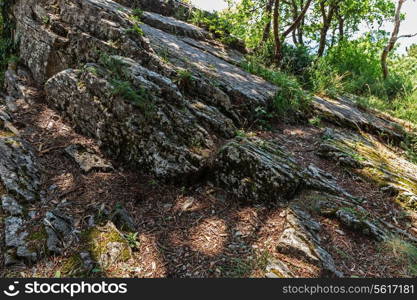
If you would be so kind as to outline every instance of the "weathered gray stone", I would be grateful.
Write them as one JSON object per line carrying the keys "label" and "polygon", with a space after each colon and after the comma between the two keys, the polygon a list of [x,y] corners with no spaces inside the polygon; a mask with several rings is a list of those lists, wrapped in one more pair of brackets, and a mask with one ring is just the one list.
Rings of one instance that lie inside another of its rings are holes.
{"label": "weathered gray stone", "polygon": [[254,75],[247,73],[240,68],[223,60],[224,55],[220,54],[213,55],[215,50],[210,48],[211,53],[194,47],[192,43],[185,41],[181,38],[142,23],[141,27],[149,39],[152,47],[158,52],[166,52],[170,60],[174,65],[181,66],[196,73],[200,73],[211,80],[214,84],[222,89],[230,98],[235,110],[239,111],[247,116],[257,107],[264,107],[268,105],[278,89],[277,87]]}
{"label": "weathered gray stone", "polygon": [[310,164],[303,172],[304,177],[304,181],[307,188],[318,190],[331,193],[337,195],[343,195],[349,198],[354,199],[354,197],[347,192],[337,184],[333,175],[325,172],[314,165]]}
{"label": "weathered gray stone", "polygon": [[296,277],[294,275],[286,264],[279,260],[273,259],[268,262],[267,268],[266,266],[266,272],[265,277],[268,278],[276,278],[274,279],[283,278],[292,278]]}
{"label": "weathered gray stone", "polygon": [[[139,101],[144,101],[142,108],[133,102],[113,93],[115,87],[110,83],[111,79],[101,77],[88,71],[66,70],[49,79],[45,87],[49,101],[73,122],[83,133],[96,138],[106,151],[112,155],[126,160],[159,177],[167,179],[183,175],[195,174],[200,171],[213,148],[214,143],[207,131],[198,124],[196,118],[186,107],[179,91],[170,79],[149,70],[128,59],[114,58],[123,62],[126,75],[135,89],[145,91],[147,97]],[[80,81],[85,85],[80,88]]]}
{"label": "weathered gray stone", "polygon": [[101,157],[96,154],[92,150],[87,148],[82,145],[78,144],[73,144],[66,148],[65,149],[66,153],[73,158],[75,162],[79,165],[82,170],[87,173],[93,170],[98,171],[105,172],[113,170],[113,167],[110,162]]}
{"label": "weathered gray stone", "polygon": [[135,223],[131,216],[125,208],[120,206],[116,207],[111,216],[111,219],[113,222],[119,229],[127,231],[136,232],[137,230]]}
{"label": "weathered gray stone", "polygon": [[337,211],[335,215],[344,225],[351,229],[356,230],[360,232],[365,235],[370,236],[374,238],[379,241],[385,241],[388,237],[387,232],[381,229],[376,225],[371,222],[364,217],[360,217],[351,210],[344,209],[342,208]]}
{"label": "weathered gray stone", "polygon": [[355,130],[364,130],[373,133],[380,134],[387,137],[391,140],[396,142],[403,141],[405,138],[404,132],[398,124],[375,114],[372,114],[359,109],[353,101],[345,96],[338,99],[323,99],[316,96],[313,101],[313,106],[319,114],[321,116],[327,120],[342,126],[347,126]]}
{"label": "weathered gray stone", "polygon": [[278,242],[277,249],[281,253],[289,255],[299,259],[304,259],[308,262],[322,268],[324,275],[330,275],[339,277],[344,276],[336,268],[334,261],[330,254],[320,246],[320,239],[318,235],[318,230],[320,229],[320,225],[312,219],[312,217],[307,213],[295,206],[293,206],[287,209],[286,225],[282,234]]}
{"label": "weathered gray stone", "polygon": [[144,12],[141,19],[143,22],[155,28],[157,28],[169,33],[182,36],[189,37],[195,40],[212,40],[213,36],[205,30],[193,25],[176,19],[171,17],[163,16],[162,15],[150,12]]}
{"label": "weathered gray stone", "polygon": [[29,202],[33,202],[40,199],[40,175],[33,152],[29,146],[18,136],[1,126],[2,122],[0,119],[0,179],[7,191],[17,197],[21,200]]}
{"label": "weathered gray stone", "polygon": [[217,184],[229,191],[239,198],[251,201],[263,201],[267,200],[276,201],[284,201],[289,199],[296,193],[302,182],[299,167],[288,153],[286,153],[276,144],[256,138],[244,138],[238,137],[228,143],[221,148],[214,163],[214,174]]}
{"label": "weathered gray stone", "polygon": [[27,261],[32,262],[36,261],[37,256],[36,252],[32,251],[28,249],[27,239],[30,234],[24,230],[26,223],[23,219],[19,217],[12,216],[8,217],[4,220],[5,234],[5,246],[9,248],[15,248],[17,257],[26,259]]}
{"label": "weathered gray stone", "polygon": [[77,238],[76,234],[74,230],[72,218],[64,214],[57,210],[47,212],[43,221],[44,222],[45,230],[48,236],[47,241],[47,246],[48,250],[52,252],[57,254],[61,254],[63,250],[70,246]]}
{"label": "weathered gray stone", "polygon": [[79,255],[83,262],[83,266],[85,270],[90,271],[94,268],[94,262],[91,257],[89,253],[87,252],[81,252]]}
{"label": "weathered gray stone", "polygon": [[2,197],[1,195],[2,206],[3,210],[12,216],[17,216],[22,215],[23,211],[23,209],[21,205],[19,205],[15,198],[10,195],[3,195]]}
{"label": "weathered gray stone", "polygon": [[301,201],[304,205],[309,206],[311,210],[329,218],[337,218],[344,227],[375,239],[379,241],[383,241],[387,239],[389,231],[387,227],[383,224],[381,224],[377,218],[371,216],[368,211],[350,198],[342,195],[334,195],[321,191],[305,191],[302,196],[301,196],[293,200],[297,202]]}
{"label": "weathered gray stone", "polygon": [[417,201],[417,166],[373,137],[372,135],[364,133],[360,134],[352,132],[339,130],[326,130],[321,143],[317,151],[319,156],[329,159],[349,168],[363,178],[377,184],[383,188],[388,187],[390,193],[395,193],[398,202],[408,209],[415,210]]}

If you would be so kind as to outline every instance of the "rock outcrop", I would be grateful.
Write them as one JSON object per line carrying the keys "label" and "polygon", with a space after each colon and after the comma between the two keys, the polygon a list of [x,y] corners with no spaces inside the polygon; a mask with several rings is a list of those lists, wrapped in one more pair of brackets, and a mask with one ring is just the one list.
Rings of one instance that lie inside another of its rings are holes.
{"label": "rock outcrop", "polygon": [[[121,206],[105,210],[105,203],[93,203],[102,214],[100,219],[90,215],[81,219],[66,214],[66,193],[45,198],[46,183],[43,176],[46,172],[37,159],[43,145],[32,146],[28,136],[21,136],[14,124],[13,116],[19,109],[19,103],[29,106],[41,98],[84,137],[95,141],[107,158],[102,157],[98,152],[76,142],[63,146],[63,153],[76,167],[78,176],[86,176],[95,172],[106,173],[117,172],[119,166],[169,182],[185,184],[198,181],[213,185],[239,201],[274,204],[284,207],[283,230],[275,242],[277,253],[314,265],[324,276],[344,276],[321,239],[322,226],[311,212],[311,206],[321,216],[338,220],[345,228],[379,241],[385,241],[393,227],[367,216],[360,199],[353,196],[339,185],[334,177],[311,162],[304,165],[274,138],[256,137],[237,133],[254,122],[254,111],[269,108],[271,101],[280,88],[239,68],[245,54],[221,44],[208,31],[183,21],[188,8],[176,1],[74,0],[14,0],[8,12],[16,27],[11,38],[19,45],[19,66],[11,66],[5,75],[5,96],[1,95],[0,116],[0,196],[4,215],[5,255],[6,264],[18,263],[22,258],[29,264],[46,255],[66,255],[71,247],[81,241],[82,249],[68,260],[62,271],[67,275],[86,274],[97,265],[104,274],[116,263],[126,264],[133,259],[138,227],[129,211]],[[323,99],[317,97],[312,104],[317,114],[330,123],[349,128],[345,130],[326,129],[316,155],[335,162],[378,184],[386,193],[396,193],[398,202],[409,210],[417,210],[417,166],[377,139],[375,133],[399,146],[409,135],[395,122],[362,110],[347,99]],[[273,258],[267,266],[268,277],[295,277],[289,264]],[[28,205],[38,204],[36,213],[30,212]],[[30,95],[31,87],[37,91],[37,97]],[[82,232],[77,229],[86,225]]]}
{"label": "rock outcrop", "polygon": [[402,205],[410,209],[415,210],[417,201],[417,169],[416,165],[412,163],[370,135],[364,133],[360,134],[338,130],[327,129],[324,134],[322,142],[318,150],[318,155],[335,161],[342,165],[352,169],[360,176],[377,184],[384,190],[389,193],[393,193],[397,195],[397,201]]}
{"label": "rock outcrop", "polygon": [[320,224],[313,219],[308,213],[295,206],[290,206],[286,212],[286,222],[284,230],[278,242],[277,248],[279,252],[301,258],[320,267],[324,275],[329,275],[339,277],[344,275],[338,271],[330,254],[320,246],[320,238],[318,234],[321,228]]}

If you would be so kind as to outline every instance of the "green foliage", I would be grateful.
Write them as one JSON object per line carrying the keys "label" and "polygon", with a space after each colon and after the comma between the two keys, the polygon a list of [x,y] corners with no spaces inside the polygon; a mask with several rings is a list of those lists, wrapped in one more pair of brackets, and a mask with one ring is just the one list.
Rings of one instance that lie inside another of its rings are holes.
{"label": "green foliage", "polygon": [[232,35],[230,31],[231,25],[229,21],[223,14],[217,13],[210,13],[200,10],[194,10],[191,17],[189,21],[194,24],[205,29],[214,34],[215,37],[225,44],[233,46],[234,45],[238,45],[239,43],[238,39]]}
{"label": "green foliage", "polygon": [[144,34],[144,33],[141,27],[137,24],[133,24],[130,28],[126,30],[126,33],[135,35],[139,36],[143,36]]}
{"label": "green foliage", "polygon": [[130,20],[131,20],[133,24],[130,28],[126,30],[126,33],[133,35],[142,36],[145,34],[140,26],[141,22],[141,18],[143,17],[143,13],[145,13],[140,9],[137,8],[132,10],[132,15],[130,16]]}
{"label": "green foliage", "polygon": [[112,94],[116,96],[120,96],[125,99],[128,100],[135,105],[143,109],[146,111],[148,107],[144,104],[147,102],[147,94],[146,92],[143,88],[139,89],[134,89],[129,81],[118,80],[116,79],[112,79],[110,83],[111,83],[113,87]]}
{"label": "green foliage", "polygon": [[399,237],[393,237],[384,242],[381,248],[390,253],[394,255],[394,257],[397,261],[405,270],[407,276],[413,276],[413,277],[417,276],[417,247],[405,240]]}
{"label": "green foliage", "polygon": [[320,127],[322,126],[321,122],[322,122],[321,118],[319,116],[315,116],[317,117],[314,117],[310,119],[309,120],[309,124],[313,126]]}
{"label": "green foliage", "polygon": [[128,233],[124,235],[128,243],[130,248],[135,249],[139,249],[140,245],[139,241],[137,240],[138,234],[137,232],[133,233]]}
{"label": "green foliage", "polygon": [[[280,69],[285,72],[292,74],[300,78],[300,80],[306,80],[306,75],[308,72],[314,61],[314,56],[310,52],[309,48],[305,46],[299,45],[295,46],[284,42],[282,49],[282,59],[279,65]],[[270,39],[262,48],[257,51],[255,55],[266,64],[270,65],[274,65],[274,44]]]}
{"label": "green foliage", "polygon": [[380,54],[386,42],[384,38],[376,40],[371,35],[352,41],[344,41],[329,51],[326,56],[320,58],[310,70],[310,85],[313,91],[333,96],[337,94],[349,93],[358,95],[373,96],[386,100],[390,100],[408,95],[412,90],[413,86],[409,76],[395,68],[392,69],[390,76],[386,79],[382,78],[380,62]]}
{"label": "green foliage", "polygon": [[135,18],[139,21],[140,21],[143,16],[143,12],[144,14],[143,10],[139,9],[140,8],[136,8],[132,10],[132,13]]}
{"label": "green foliage", "polygon": [[188,70],[184,70],[186,69],[182,70],[179,70],[175,79],[174,78],[174,82],[178,85],[181,90],[186,91],[190,91],[193,85],[193,83],[195,79],[192,73]]}
{"label": "green foliage", "polygon": [[301,85],[295,76],[287,74],[279,70],[271,70],[266,68],[258,61],[254,58],[249,58],[246,62],[242,63],[242,67],[249,72],[259,76],[269,81],[278,87],[278,91],[275,96],[272,103],[273,113],[276,115],[283,115],[289,113],[293,113],[302,110],[306,110],[309,106],[311,99],[310,95],[305,91],[303,89]]}
{"label": "green foliage", "polygon": [[415,46],[410,48],[407,55],[400,56],[392,58],[390,62],[391,66],[391,73],[392,73],[386,81],[382,81],[378,84],[380,89],[389,89],[386,93],[389,100],[387,98],[376,95],[364,95],[357,99],[358,104],[362,106],[380,110],[388,113],[394,116],[411,122],[417,125],[417,50],[416,52],[417,46]]}
{"label": "green foliage", "polygon": [[252,275],[252,273],[256,271],[265,272],[265,270],[271,257],[270,252],[265,251],[261,253],[254,253],[249,257],[244,259],[236,258],[232,258],[230,262],[227,266],[221,268],[225,276],[232,278],[246,278]]}
{"label": "green foliage", "polygon": [[115,96],[119,96],[127,100],[140,109],[144,113],[145,117],[150,117],[155,108],[151,100],[150,93],[142,87],[134,87],[128,77],[126,71],[124,62],[114,56],[110,56],[106,54],[101,54],[100,57],[99,62],[106,67],[106,68],[110,73],[110,82],[113,87],[112,94]]}

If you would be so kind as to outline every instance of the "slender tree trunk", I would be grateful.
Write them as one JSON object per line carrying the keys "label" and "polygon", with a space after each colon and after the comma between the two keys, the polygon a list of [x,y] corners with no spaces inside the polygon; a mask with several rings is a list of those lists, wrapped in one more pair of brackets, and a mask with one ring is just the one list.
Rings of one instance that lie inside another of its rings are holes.
{"label": "slender tree trunk", "polygon": [[273,16],[273,20],[275,47],[275,61],[279,66],[282,56],[282,46],[284,42],[286,37],[291,33],[295,31],[303,20],[307,11],[309,7],[313,0],[308,0],[302,9],[300,13],[296,18],[292,24],[282,33],[280,33],[280,8],[281,0],[275,0],[274,12]]}
{"label": "slender tree trunk", "polygon": [[[298,15],[298,6],[296,0],[292,0],[291,2],[292,8],[292,14],[293,22],[296,22]],[[297,31],[300,25],[295,29],[297,30],[292,31],[292,35],[293,43],[296,45],[300,44],[299,43]]]}
{"label": "slender tree trunk", "polygon": [[274,40],[275,42],[275,60],[278,64],[281,60],[282,56],[282,48],[280,30],[279,31],[280,25],[280,0],[275,0],[274,8],[273,21]]}
{"label": "slender tree trunk", "polygon": [[387,59],[389,54],[394,48],[396,41],[397,43],[401,20],[401,11],[402,7],[406,0],[398,0],[398,3],[396,11],[394,24],[394,28],[388,43],[386,47],[385,47],[381,56],[381,65],[384,79],[388,78],[389,72],[387,64]]}
{"label": "slender tree trunk", "polygon": [[274,4],[274,0],[268,0],[268,2],[265,11],[266,16],[268,20],[264,28],[263,35],[260,43],[258,47],[256,48],[258,49],[262,48],[262,46],[266,43],[270,36],[271,26],[271,20],[272,8]]}
{"label": "slender tree trunk", "polygon": [[305,24],[305,15],[303,19],[300,24],[300,25],[297,29],[298,40],[300,45],[304,46],[304,38],[303,40],[304,33],[303,29]]}
{"label": "slender tree trunk", "polygon": [[339,42],[343,40],[344,40],[344,29],[345,21],[343,17],[343,15],[342,17],[339,13],[337,14],[338,20],[339,37]]}
{"label": "slender tree trunk", "polygon": [[320,31],[320,39],[318,53],[318,57],[322,57],[324,53],[326,47],[327,35],[328,31],[330,28],[336,8],[338,7],[338,1],[336,0],[332,2],[329,5],[328,11],[326,11],[324,0],[320,2],[320,7],[322,15],[323,25]]}

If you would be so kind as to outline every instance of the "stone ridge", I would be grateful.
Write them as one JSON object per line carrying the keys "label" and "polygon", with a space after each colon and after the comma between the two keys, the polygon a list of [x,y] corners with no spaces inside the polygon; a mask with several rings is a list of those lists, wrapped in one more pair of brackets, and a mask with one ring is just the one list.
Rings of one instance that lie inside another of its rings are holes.
{"label": "stone ridge", "polygon": [[[131,231],[137,230],[137,220],[129,215],[129,211],[117,205],[110,211],[105,210],[105,203],[97,203],[100,219],[83,215],[82,221],[63,212],[68,205],[64,192],[54,200],[44,196],[56,188],[45,182],[46,171],[36,157],[54,149],[43,149],[43,142],[31,147],[31,134],[22,135],[14,124],[19,107],[29,107],[43,101],[86,139],[94,141],[96,150],[74,142],[63,150],[83,177],[93,173],[117,173],[125,168],[139,176],[146,176],[185,187],[195,182],[225,192],[228,199],[259,205],[283,207],[282,232],[275,242],[278,253],[314,266],[321,271],[322,276],[343,276],[331,255],[322,244],[322,225],[317,221],[318,216],[332,218],[347,228],[377,241],[386,241],[392,232],[415,242],[414,237],[404,230],[370,217],[359,198],[353,196],[339,185],[333,176],[312,163],[301,162],[273,137],[255,137],[239,128],[250,129],[256,118],[255,110],[268,110],[272,99],[280,88],[239,68],[245,54],[217,42],[209,32],[177,19],[175,2],[139,0],[130,2],[123,0],[42,0],[36,1],[16,0],[10,10],[16,25],[14,40],[19,43],[20,65],[9,68],[5,75],[6,95],[1,97],[0,116],[0,196],[4,213],[5,265],[11,265],[23,261],[29,264],[49,255],[64,255],[81,241],[87,243],[69,261],[67,267],[77,269],[78,274],[88,274],[95,265],[102,265],[106,271],[112,263],[130,264],[139,248]],[[317,97],[312,104],[318,115],[327,121],[345,128],[341,130],[325,129],[316,154],[343,166],[367,179],[372,179],[386,191],[395,194],[397,201],[407,210],[416,210],[417,189],[416,166],[376,139],[372,134],[382,135],[400,144],[406,140],[407,134],[399,124],[360,109],[349,99],[325,99]],[[276,260],[266,269],[278,276],[291,276],[293,271],[286,262]],[[138,22],[135,8],[148,8]],[[38,204],[36,212],[27,208]],[[80,232],[81,223],[89,229]],[[101,158],[100,149],[107,157]]]}

